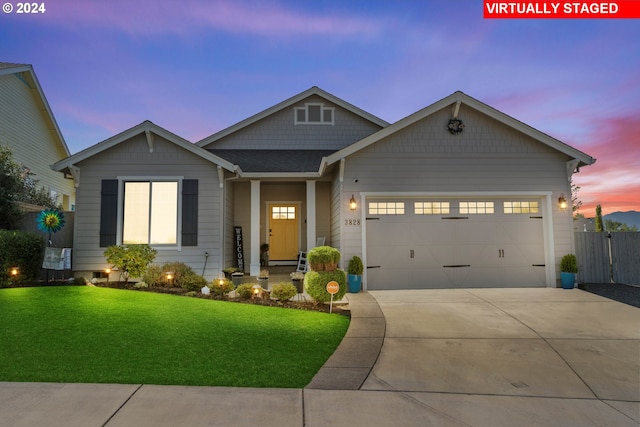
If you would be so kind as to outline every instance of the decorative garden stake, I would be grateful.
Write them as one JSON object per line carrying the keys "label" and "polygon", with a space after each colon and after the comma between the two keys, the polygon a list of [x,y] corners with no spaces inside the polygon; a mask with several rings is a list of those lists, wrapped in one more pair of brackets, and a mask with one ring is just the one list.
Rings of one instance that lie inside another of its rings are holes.
{"label": "decorative garden stake", "polygon": [[[51,234],[60,231],[66,223],[63,212],[56,209],[46,209],[41,211],[36,220],[38,228],[42,231],[48,233],[48,247],[52,246]],[[46,283],[48,284],[49,273],[49,269],[47,269],[46,278]]]}

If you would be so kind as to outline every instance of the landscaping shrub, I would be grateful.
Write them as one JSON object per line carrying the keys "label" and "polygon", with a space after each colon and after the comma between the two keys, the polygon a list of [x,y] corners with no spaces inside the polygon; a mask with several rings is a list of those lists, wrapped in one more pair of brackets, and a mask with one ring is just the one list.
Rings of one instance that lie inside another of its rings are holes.
{"label": "landscaping shrub", "polygon": [[338,293],[334,295],[334,300],[341,300],[347,291],[347,280],[346,273],[342,270],[336,270],[334,271],[310,271],[305,274],[304,285],[306,291],[316,304],[322,302],[327,302],[331,300],[331,295],[326,290],[326,285],[331,281],[336,281],[339,285],[339,289]]}
{"label": "landscaping shrub", "polygon": [[180,286],[184,289],[191,291],[201,291],[202,287],[207,286],[208,282],[205,278],[199,275],[194,272],[183,276],[180,282]]}
{"label": "landscaping shrub", "polygon": [[362,275],[363,273],[364,268],[363,263],[360,257],[356,256],[353,256],[349,262],[347,272],[348,270],[348,274],[357,275]]}
{"label": "landscaping shrub", "polygon": [[118,268],[126,283],[130,277],[142,277],[148,266],[155,258],[157,251],[147,244],[138,244],[140,245],[109,246],[104,252],[107,262]]}
{"label": "landscaping shrub", "polygon": [[155,264],[149,264],[143,276],[142,277],[142,281],[146,283],[150,286],[162,287],[167,285],[167,281],[163,275],[162,266]]}
{"label": "landscaping shrub", "polygon": [[252,291],[253,287],[256,284],[250,283],[245,283],[237,287],[236,292],[241,298],[245,299],[249,299],[252,295]]}
{"label": "landscaping shrub", "polygon": [[567,254],[562,257],[561,262],[560,268],[561,272],[574,273],[578,273],[578,268],[577,259],[576,255],[572,254]]}
{"label": "landscaping shrub", "polygon": [[214,294],[220,296],[226,296],[227,294],[235,289],[233,282],[228,279],[224,278],[220,278],[214,280],[209,287]]}
{"label": "landscaping shrub", "polygon": [[297,289],[292,283],[288,282],[283,282],[276,284],[272,287],[271,296],[277,300],[283,302],[288,300],[297,295]]}
{"label": "landscaping shrub", "polygon": [[[151,286],[162,287],[181,287],[190,291],[199,291],[203,286],[207,285],[206,279],[199,275],[189,266],[182,262],[167,262],[160,266],[153,264],[148,266],[142,280]],[[170,271],[172,279],[168,281],[167,275]]]}
{"label": "landscaping shrub", "polygon": [[335,248],[328,246],[319,246],[310,250],[307,255],[307,259],[311,270],[318,271],[332,271],[336,270],[338,264],[341,256],[340,252]]}
{"label": "landscaping shrub", "polygon": [[[37,234],[28,232],[0,230],[0,287],[7,287],[13,284],[16,284],[37,279],[40,277],[44,253],[45,244],[43,238]],[[11,277],[9,269],[16,266],[19,270],[19,275],[15,277]]]}

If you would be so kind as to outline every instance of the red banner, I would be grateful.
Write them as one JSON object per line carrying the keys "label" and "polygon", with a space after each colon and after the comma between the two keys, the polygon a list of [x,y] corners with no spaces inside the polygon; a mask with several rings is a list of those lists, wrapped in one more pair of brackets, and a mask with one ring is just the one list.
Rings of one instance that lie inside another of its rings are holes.
{"label": "red banner", "polygon": [[502,1],[484,0],[484,18],[499,19],[512,18],[521,19],[541,18],[562,19],[583,19],[640,18],[640,0],[598,1],[525,1],[518,0]]}

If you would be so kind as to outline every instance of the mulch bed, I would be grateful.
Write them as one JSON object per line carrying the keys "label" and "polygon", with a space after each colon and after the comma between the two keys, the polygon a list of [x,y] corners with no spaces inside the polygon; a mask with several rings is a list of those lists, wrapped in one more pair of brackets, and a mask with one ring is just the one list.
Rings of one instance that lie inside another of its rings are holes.
{"label": "mulch bed", "polygon": [[[298,301],[299,296],[294,296],[291,300],[283,302],[269,299],[264,300],[262,299],[227,298],[215,295],[205,295],[200,292],[196,292],[188,296],[198,298],[215,300],[274,307],[323,312],[329,313],[331,308],[329,304],[315,304],[311,301],[307,300]],[[149,292],[162,293],[183,296],[190,292],[180,287],[160,287],[134,288],[135,283],[131,282],[127,283],[123,282],[99,282],[94,286]],[[332,313],[338,314],[350,317],[350,310],[338,304],[333,304]]]}
{"label": "mulch bed", "polygon": [[579,288],[588,292],[636,307],[640,308],[640,286],[627,285],[623,284],[611,283],[609,284],[581,284]]}

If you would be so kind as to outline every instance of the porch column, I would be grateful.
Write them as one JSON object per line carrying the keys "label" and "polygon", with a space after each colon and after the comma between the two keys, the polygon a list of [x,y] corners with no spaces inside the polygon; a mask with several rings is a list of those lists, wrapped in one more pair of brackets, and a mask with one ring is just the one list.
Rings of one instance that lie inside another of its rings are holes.
{"label": "porch column", "polygon": [[307,210],[306,214],[307,220],[307,251],[315,247],[316,243],[316,182],[312,180],[308,180],[306,183],[306,204]]}
{"label": "porch column", "polygon": [[250,245],[250,276],[258,276],[260,271],[260,214],[261,210],[260,201],[260,186],[261,182],[258,180],[251,180],[251,222]]}

